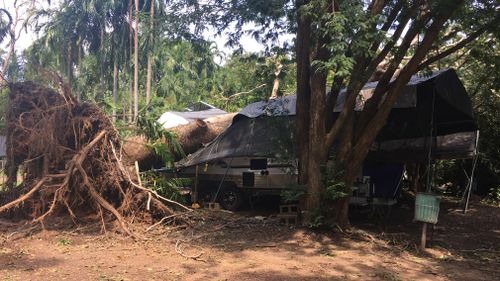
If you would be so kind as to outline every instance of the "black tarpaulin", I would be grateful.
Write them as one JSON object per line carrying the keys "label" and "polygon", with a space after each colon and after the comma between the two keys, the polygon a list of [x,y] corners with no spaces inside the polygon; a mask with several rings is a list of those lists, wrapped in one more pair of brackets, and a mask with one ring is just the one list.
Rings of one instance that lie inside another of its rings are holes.
{"label": "black tarpaulin", "polygon": [[[392,110],[386,124],[380,132],[370,151],[368,158],[379,161],[402,162],[421,162],[427,159],[428,151],[432,147],[432,156],[439,159],[472,157],[476,152],[477,128],[469,96],[454,70],[448,69],[424,77],[414,76],[400,95],[397,103]],[[295,152],[295,146],[293,141],[296,95],[290,95],[282,98],[250,104],[236,115],[231,126],[211,143],[178,163],[181,168],[228,157],[250,156],[262,156],[274,157]],[[361,94],[365,98],[370,98],[377,82],[367,84]],[[343,106],[342,93],[333,113],[334,118]],[[362,110],[362,99],[358,100],[357,109]]]}

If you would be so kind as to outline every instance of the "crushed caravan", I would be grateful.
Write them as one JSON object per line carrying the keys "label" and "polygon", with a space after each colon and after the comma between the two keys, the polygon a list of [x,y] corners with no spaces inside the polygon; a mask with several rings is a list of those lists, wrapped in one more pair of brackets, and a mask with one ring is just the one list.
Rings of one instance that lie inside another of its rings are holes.
{"label": "crushed caravan", "polygon": [[[426,163],[429,156],[436,159],[470,158],[476,154],[478,132],[469,97],[454,70],[448,69],[424,77],[414,76],[400,95],[392,110],[385,126],[380,132],[369,153],[363,173],[360,178],[367,188],[366,192],[355,191],[366,203],[371,196],[386,199],[394,199],[398,192],[402,168],[405,163]],[[289,95],[281,98],[249,104],[235,116],[231,125],[213,141],[176,164],[178,174],[195,178],[197,183],[193,188],[199,200],[219,201],[225,209],[235,210],[240,207],[246,194],[278,193],[284,188],[296,182],[297,162],[295,157],[296,147],[294,140],[294,124],[296,95]],[[360,94],[363,98],[358,99],[355,110],[361,111],[366,100],[370,98],[377,82],[366,84]],[[346,93],[341,91],[332,115],[335,119],[343,107]],[[395,180],[383,181],[388,175]]]}

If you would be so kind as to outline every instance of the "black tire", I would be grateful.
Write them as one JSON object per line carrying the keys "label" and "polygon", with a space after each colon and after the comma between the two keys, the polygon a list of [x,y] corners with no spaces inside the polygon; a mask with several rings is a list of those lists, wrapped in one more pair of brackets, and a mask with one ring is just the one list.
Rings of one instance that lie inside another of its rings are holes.
{"label": "black tire", "polygon": [[223,187],[220,192],[218,196],[218,200],[222,208],[223,208],[230,211],[237,211],[241,206],[244,200],[243,195],[243,194],[238,188],[230,186],[226,187]]}

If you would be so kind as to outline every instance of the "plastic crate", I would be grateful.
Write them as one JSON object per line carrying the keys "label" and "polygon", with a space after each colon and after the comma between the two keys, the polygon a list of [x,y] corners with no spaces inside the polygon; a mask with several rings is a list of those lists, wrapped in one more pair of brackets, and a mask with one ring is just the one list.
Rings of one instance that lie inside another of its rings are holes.
{"label": "plastic crate", "polygon": [[415,209],[414,220],[429,223],[436,224],[438,221],[439,210],[441,197],[434,194],[426,193],[417,193],[415,201]]}

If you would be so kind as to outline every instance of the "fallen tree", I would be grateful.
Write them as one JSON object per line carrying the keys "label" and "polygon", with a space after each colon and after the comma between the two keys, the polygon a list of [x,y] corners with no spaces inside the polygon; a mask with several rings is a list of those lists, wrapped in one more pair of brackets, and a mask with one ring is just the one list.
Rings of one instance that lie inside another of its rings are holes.
{"label": "fallen tree", "polygon": [[[133,182],[131,176],[122,163],[121,143],[117,132],[109,118],[94,104],[77,102],[67,91],[58,92],[31,82],[10,83],[9,105],[6,117],[7,127],[7,191],[2,198],[9,198],[8,202],[1,202],[0,213],[16,209],[32,218],[34,222],[41,222],[50,215],[65,213],[70,215],[75,223],[79,220],[92,214],[104,221],[114,217],[125,232],[132,236],[136,236],[127,228],[128,218],[162,217],[175,214],[175,209],[188,209],[182,205],[162,197],[155,192]],[[18,166],[23,165],[24,181],[21,187],[15,187]]]}
{"label": "fallen tree", "polygon": [[205,144],[210,142],[225,130],[230,124],[235,115],[234,113],[224,114],[225,115],[216,116],[202,120],[200,119],[185,125],[181,125],[170,129],[177,137],[178,142],[181,144],[185,154],[189,154],[194,152],[201,148]]}
{"label": "fallen tree", "polygon": [[[185,155],[193,153],[205,145],[213,140],[227,128],[231,123],[235,113],[230,113],[208,118],[203,120],[199,119],[188,124],[175,127],[169,129],[170,132],[174,133]],[[148,139],[142,135],[127,137],[123,142],[124,160],[130,167],[136,160],[139,164],[141,170],[148,170],[152,168],[159,168],[164,166],[165,164],[161,157],[157,155],[154,150],[149,145]],[[177,153],[173,159],[180,160],[183,156]],[[162,141],[166,144],[165,140]]]}

